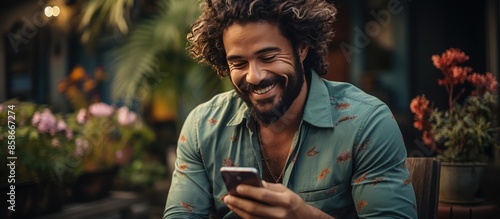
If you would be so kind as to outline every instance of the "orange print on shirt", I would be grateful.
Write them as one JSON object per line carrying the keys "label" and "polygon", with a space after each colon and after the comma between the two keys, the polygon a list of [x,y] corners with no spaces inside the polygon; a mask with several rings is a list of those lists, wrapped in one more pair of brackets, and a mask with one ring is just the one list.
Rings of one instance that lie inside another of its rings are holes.
{"label": "orange print on shirt", "polygon": [[188,142],[187,141],[187,138],[183,135],[182,134],[179,138],[179,142],[184,143]]}
{"label": "orange print on shirt", "polygon": [[337,157],[336,161],[340,163],[340,162],[344,162],[349,160],[351,157],[350,151],[348,150],[344,152],[343,152]]}
{"label": "orange print on shirt", "polygon": [[359,151],[363,151],[367,149],[371,141],[370,140],[366,140],[360,145],[359,150]]}
{"label": "orange print on shirt", "polygon": [[194,210],[194,206],[189,203],[185,202],[181,202],[181,205],[190,213],[192,213]]}
{"label": "orange print on shirt", "polygon": [[348,103],[339,103],[335,105],[335,108],[338,110],[344,109],[348,109],[350,106],[350,104]]}
{"label": "orange print on shirt", "polygon": [[324,179],[331,171],[332,170],[328,168],[324,168],[326,169],[323,169],[320,173],[318,177],[318,181],[320,181]]}
{"label": "orange print on shirt", "polygon": [[209,119],[208,122],[209,123],[213,125],[217,124],[218,121],[216,119],[212,118],[213,119]]}
{"label": "orange print on shirt", "polygon": [[362,175],[353,182],[356,183],[360,183],[364,181],[364,179],[365,181],[367,177],[367,173],[365,173]]}
{"label": "orange print on shirt", "polygon": [[368,202],[366,201],[359,201],[356,206],[356,209],[358,213],[366,206],[368,205]]}
{"label": "orange print on shirt", "polygon": [[183,171],[187,169],[188,167],[189,166],[185,163],[180,164],[178,166],[179,170]]}
{"label": "orange print on shirt", "polygon": [[404,185],[409,185],[411,182],[411,178],[408,178],[403,180]]}
{"label": "orange print on shirt", "polygon": [[349,120],[352,120],[358,117],[356,116],[346,116],[340,119],[339,120],[335,125],[336,126],[337,126],[341,123]]}
{"label": "orange print on shirt", "polygon": [[306,156],[312,157],[313,156],[317,155],[319,152],[315,150],[316,146],[313,146],[312,149],[306,152]]}
{"label": "orange print on shirt", "polygon": [[374,186],[375,186],[380,182],[384,181],[384,178],[382,177],[376,177],[378,178],[374,178],[372,179],[370,184]]}
{"label": "orange print on shirt", "polygon": [[224,158],[224,164],[222,165],[229,167],[234,167],[237,165],[229,158]]}
{"label": "orange print on shirt", "polygon": [[328,195],[332,195],[336,193],[337,193],[338,187],[334,187],[332,188],[327,190],[326,193]]}
{"label": "orange print on shirt", "polygon": [[230,137],[230,142],[234,143],[235,142],[239,139],[238,138],[237,136],[234,136]]}

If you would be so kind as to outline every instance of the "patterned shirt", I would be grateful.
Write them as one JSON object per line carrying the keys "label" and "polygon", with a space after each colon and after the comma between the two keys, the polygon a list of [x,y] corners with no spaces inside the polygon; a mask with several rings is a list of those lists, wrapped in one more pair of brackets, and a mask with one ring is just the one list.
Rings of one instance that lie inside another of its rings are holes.
{"label": "patterned shirt", "polygon": [[[417,218],[415,195],[409,177],[409,172],[405,165],[406,151],[402,135],[394,118],[388,107],[378,99],[347,83],[327,81],[312,73],[308,96],[299,130],[294,137],[290,157],[287,161],[282,184],[296,193],[307,203],[337,218]],[[176,164],[163,218],[236,218],[223,201],[223,197],[228,193],[218,170],[223,166],[255,167],[262,173],[262,161],[258,138],[255,128],[255,122],[249,114],[247,106],[238,96],[234,90],[216,96],[211,100],[195,108],[188,116],[182,129],[178,142]]]}

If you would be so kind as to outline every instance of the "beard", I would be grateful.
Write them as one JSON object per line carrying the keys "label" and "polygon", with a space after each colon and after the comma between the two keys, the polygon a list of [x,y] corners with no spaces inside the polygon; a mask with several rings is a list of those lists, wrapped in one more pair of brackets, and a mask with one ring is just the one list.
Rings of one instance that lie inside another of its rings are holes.
{"label": "beard", "polygon": [[[259,123],[265,125],[269,125],[279,120],[290,107],[299,94],[304,82],[304,70],[301,65],[299,57],[296,51],[294,51],[294,72],[288,72],[288,84],[286,78],[275,74],[270,77],[263,80],[257,85],[250,84],[243,78],[238,85],[238,89],[235,89],[239,96],[246,104],[248,106],[250,115]],[[277,84],[274,86],[280,86],[284,89],[276,104],[274,101],[274,97],[260,100],[256,100],[256,105],[249,99],[249,93],[253,92],[255,89],[264,88],[272,85]],[[271,108],[267,110],[259,110],[259,106],[263,106],[268,104],[272,104]]]}

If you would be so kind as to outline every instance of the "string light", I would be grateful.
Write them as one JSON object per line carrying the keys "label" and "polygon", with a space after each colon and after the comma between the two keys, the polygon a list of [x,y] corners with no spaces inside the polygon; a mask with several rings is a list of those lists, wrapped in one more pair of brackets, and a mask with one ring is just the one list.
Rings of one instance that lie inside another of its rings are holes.
{"label": "string light", "polygon": [[60,8],[57,6],[46,6],[44,10],[45,15],[48,17],[57,17],[60,13]]}
{"label": "string light", "polygon": [[49,6],[47,6],[46,8],[45,6],[44,12],[47,17],[52,17],[53,15],[53,8]]}
{"label": "string light", "polygon": [[52,6],[53,12],[53,16],[57,17],[60,13],[60,8],[58,6],[54,6],[53,8]]}

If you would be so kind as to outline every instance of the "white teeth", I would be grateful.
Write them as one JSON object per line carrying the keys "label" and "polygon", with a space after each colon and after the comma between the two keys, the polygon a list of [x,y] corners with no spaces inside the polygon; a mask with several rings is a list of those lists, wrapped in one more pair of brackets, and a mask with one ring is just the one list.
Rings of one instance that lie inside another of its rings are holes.
{"label": "white teeth", "polygon": [[272,85],[262,89],[252,91],[255,93],[258,94],[262,94],[266,93],[272,89],[276,84],[274,84]]}

